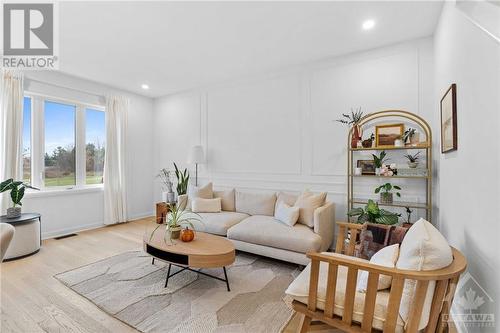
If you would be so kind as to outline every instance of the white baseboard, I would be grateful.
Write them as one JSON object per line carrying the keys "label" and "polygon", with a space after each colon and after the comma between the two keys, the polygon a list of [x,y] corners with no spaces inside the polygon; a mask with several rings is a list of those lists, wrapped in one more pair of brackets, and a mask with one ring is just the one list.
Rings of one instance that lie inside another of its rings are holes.
{"label": "white baseboard", "polygon": [[73,226],[75,227],[61,229],[54,231],[46,232],[42,232],[42,239],[49,239],[69,234],[88,230],[96,229],[104,226],[104,223],[100,222],[98,223],[94,223],[85,225]]}
{"label": "white baseboard", "polygon": [[150,212],[138,213],[129,215],[128,220],[130,221],[138,219],[150,217],[154,217],[155,216],[155,212],[153,211],[148,211]]}

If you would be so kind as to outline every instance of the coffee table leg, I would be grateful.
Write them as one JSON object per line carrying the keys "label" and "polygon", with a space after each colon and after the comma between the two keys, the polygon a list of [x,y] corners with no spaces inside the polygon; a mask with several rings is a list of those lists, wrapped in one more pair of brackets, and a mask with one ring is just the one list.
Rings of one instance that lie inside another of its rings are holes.
{"label": "coffee table leg", "polygon": [[153,256],[152,261],[152,265],[154,265],[155,258]]}
{"label": "coffee table leg", "polygon": [[169,264],[167,276],[165,284],[165,288],[167,287],[170,275],[171,265],[172,264]]}
{"label": "coffee table leg", "polygon": [[228,279],[227,275],[226,268],[227,267],[223,266],[224,276],[225,276],[225,280],[227,287],[227,291],[230,292],[230,288]]}

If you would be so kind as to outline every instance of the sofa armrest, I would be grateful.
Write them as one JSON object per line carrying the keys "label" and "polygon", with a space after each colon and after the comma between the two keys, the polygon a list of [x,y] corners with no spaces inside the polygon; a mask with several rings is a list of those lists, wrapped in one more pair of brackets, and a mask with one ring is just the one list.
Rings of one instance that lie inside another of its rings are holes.
{"label": "sofa armrest", "polygon": [[313,217],[314,225],[314,232],[321,236],[321,246],[320,251],[327,251],[332,244],[334,238],[335,224],[335,207],[334,203],[330,202],[326,202],[325,205],[318,208],[314,211],[314,219]]}

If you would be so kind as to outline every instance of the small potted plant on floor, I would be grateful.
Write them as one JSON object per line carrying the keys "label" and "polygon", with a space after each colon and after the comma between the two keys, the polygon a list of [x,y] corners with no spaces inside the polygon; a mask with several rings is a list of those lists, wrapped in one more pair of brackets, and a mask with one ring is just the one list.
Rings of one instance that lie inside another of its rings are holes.
{"label": "small potted plant on floor", "polygon": [[419,156],[420,152],[416,152],[418,153],[411,155],[412,154],[407,154],[403,156],[408,160],[408,164],[409,168],[415,168],[418,166],[419,162]]}
{"label": "small potted plant on floor", "polygon": [[362,117],[363,117],[363,113],[359,107],[355,112],[351,107],[351,114],[342,114],[342,117],[336,121],[349,126],[353,125],[352,126],[351,148],[358,148],[358,143],[362,138],[362,131],[359,123]]}
{"label": "small potted plant on floor", "polygon": [[385,151],[382,151],[378,156],[374,154],[372,154],[375,167],[375,173],[376,175],[380,175],[380,170],[385,162],[388,161],[388,158],[386,158],[386,154],[387,155]]}
{"label": "small potted plant on floor", "polygon": [[16,218],[21,216],[21,208],[22,204],[21,200],[23,199],[25,193],[25,189],[28,188],[38,190],[40,189],[33,187],[28,184],[24,183],[21,181],[15,181],[11,178],[0,183],[0,193],[5,192],[10,190],[10,195],[13,205],[12,207],[7,208],[7,218]]}
{"label": "small potted plant on floor", "polygon": [[197,222],[202,223],[200,215],[194,213],[179,209],[176,205],[171,205],[169,213],[167,214],[166,223],[158,225],[151,234],[150,239],[152,239],[156,231],[161,227],[165,227],[165,233],[164,237],[165,243],[168,235],[170,240],[179,239],[181,233],[182,227],[189,227],[194,230],[195,228],[192,222]]}
{"label": "small potted plant on floor", "polygon": [[372,200],[368,200],[368,202],[364,208],[358,207],[350,210],[347,215],[350,217],[358,217],[356,222],[361,224],[366,222],[382,224],[388,225],[392,225],[398,223],[400,215],[383,209],[380,209],[377,203]]}
{"label": "small potted plant on floor", "polygon": [[[379,192],[380,194],[380,203],[385,204],[392,204],[393,202],[393,193],[390,191],[397,190],[401,190],[400,186],[394,185],[390,184],[392,183],[386,183],[376,188],[374,192],[378,194]],[[398,197],[402,197],[401,196],[400,192],[395,191],[397,192],[395,192]]]}

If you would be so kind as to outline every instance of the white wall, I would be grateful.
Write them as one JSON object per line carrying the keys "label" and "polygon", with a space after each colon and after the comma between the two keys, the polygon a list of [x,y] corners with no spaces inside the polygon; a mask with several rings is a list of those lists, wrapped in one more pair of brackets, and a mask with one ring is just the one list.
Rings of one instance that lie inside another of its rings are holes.
{"label": "white wall", "polygon": [[[153,194],[151,186],[153,179],[153,151],[152,146],[153,100],[148,98],[124,91],[116,90],[100,84],[55,72],[44,71],[27,73],[26,90],[64,98],[96,104],[104,104],[104,98],[78,91],[93,92],[99,95],[114,94],[124,95],[130,99],[130,104],[127,153],[127,171],[128,213],[129,219],[133,219],[152,215],[154,207]],[[103,189],[86,189],[84,190],[68,190],[51,193],[36,192],[27,194],[23,202],[23,211],[35,211],[42,214],[42,235],[46,238],[103,225]],[[44,81],[52,84],[40,83],[32,80]],[[68,87],[73,89],[66,89],[61,87]]]}
{"label": "white wall", "polygon": [[[234,187],[251,189],[301,191],[307,188],[316,191],[328,191],[330,199],[337,204],[337,219],[345,219],[346,207],[346,143],[347,129],[334,121],[343,112],[349,111],[351,107],[361,106],[366,113],[386,109],[404,109],[428,117],[432,112],[432,80],[432,39],[426,38],[365,52],[352,54],[292,68],[285,71],[249,77],[157,99],[154,105],[154,118],[155,168],[170,167],[173,160],[184,166],[192,145],[202,144],[208,152],[208,163],[201,166],[202,181],[213,180],[216,187]],[[360,191],[367,195],[372,195],[374,186],[365,184]],[[408,190],[409,201],[416,200],[419,194]],[[159,184],[155,185],[155,198],[160,198]]]}
{"label": "white wall", "polygon": [[468,260],[468,270],[495,301],[499,301],[498,288],[500,260],[498,241],[499,232],[500,176],[498,171],[500,143],[497,136],[499,127],[500,97],[500,43],[471,22],[453,3],[446,3],[435,36],[435,60],[436,114],[439,114],[439,100],[451,83],[457,83],[458,150],[447,154],[441,154],[439,171],[440,189],[439,199],[440,203],[439,227],[451,244],[464,252]]}

